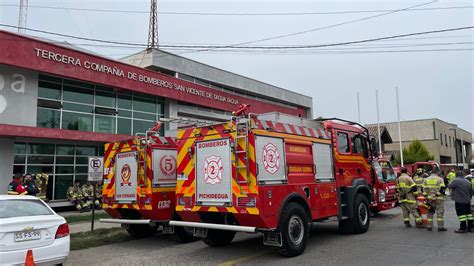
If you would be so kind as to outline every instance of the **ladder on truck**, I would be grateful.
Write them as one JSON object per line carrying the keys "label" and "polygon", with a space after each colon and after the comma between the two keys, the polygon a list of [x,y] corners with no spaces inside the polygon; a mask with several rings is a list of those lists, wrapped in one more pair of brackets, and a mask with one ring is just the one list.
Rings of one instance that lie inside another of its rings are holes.
{"label": "ladder on truck", "polygon": [[245,177],[245,180],[238,180],[238,185],[248,185],[250,180],[249,175],[250,175],[249,166],[249,157],[248,159],[249,151],[249,137],[248,139],[250,119],[246,117],[234,117],[233,119],[235,122],[235,132],[236,130],[234,153],[234,162],[236,170],[236,174],[241,174],[241,176]]}

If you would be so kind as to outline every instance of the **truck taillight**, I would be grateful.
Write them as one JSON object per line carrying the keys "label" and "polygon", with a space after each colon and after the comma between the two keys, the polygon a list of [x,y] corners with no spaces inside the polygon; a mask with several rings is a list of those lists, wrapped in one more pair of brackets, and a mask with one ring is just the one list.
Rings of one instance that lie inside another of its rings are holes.
{"label": "truck taillight", "polygon": [[254,197],[239,197],[237,200],[237,206],[240,207],[255,207],[256,205],[256,198]]}
{"label": "truck taillight", "polygon": [[64,238],[62,237],[67,237],[69,234],[69,227],[67,223],[64,223],[59,226],[56,232],[55,239]]}
{"label": "truck taillight", "polygon": [[187,206],[191,206],[192,204],[192,198],[190,197],[178,197],[177,200],[177,204],[180,205]]}

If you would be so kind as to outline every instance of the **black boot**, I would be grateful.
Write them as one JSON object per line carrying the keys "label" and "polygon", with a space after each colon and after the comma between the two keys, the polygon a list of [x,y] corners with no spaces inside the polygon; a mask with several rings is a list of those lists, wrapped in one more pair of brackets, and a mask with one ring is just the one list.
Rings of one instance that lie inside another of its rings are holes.
{"label": "black boot", "polygon": [[407,222],[404,222],[406,228],[410,228],[411,226],[411,225],[409,221],[405,221]]}

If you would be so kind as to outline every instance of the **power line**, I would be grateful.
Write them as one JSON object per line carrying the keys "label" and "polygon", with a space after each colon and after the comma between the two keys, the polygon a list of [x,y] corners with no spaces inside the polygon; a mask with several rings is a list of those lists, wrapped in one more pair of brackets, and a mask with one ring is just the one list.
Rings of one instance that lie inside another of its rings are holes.
{"label": "power line", "polygon": [[[456,31],[466,30],[474,28],[474,26],[467,26],[465,27],[451,28],[438,30],[426,31],[395,35],[373,38],[359,40],[334,43],[305,45],[267,46],[244,46],[234,47],[230,45],[213,45],[209,46],[195,45],[162,45],[162,48],[189,48],[194,49],[199,48],[222,49],[226,48],[227,49],[235,48],[244,49],[277,49],[281,50],[286,49],[300,49],[311,48],[330,47],[364,43],[394,39],[415,36]],[[89,41],[111,44],[130,46],[139,48],[142,47],[146,47],[146,44],[136,43],[119,42],[102,40],[76,36],[29,28],[25,28],[29,31],[42,33],[64,37]],[[11,28],[18,28],[17,26],[6,24],[0,24],[0,26]]]}
{"label": "power line", "polygon": [[[377,10],[356,10],[338,11],[316,12],[285,12],[263,13],[228,13],[206,12],[189,12],[167,11],[159,11],[158,14],[167,15],[183,15],[206,16],[295,16],[318,15],[331,15],[350,14],[373,13],[378,13],[396,11],[391,9],[379,9]],[[59,10],[81,11],[98,12],[120,13],[139,14],[148,14],[150,11],[134,10],[103,9],[82,8],[64,7],[45,6],[33,5],[35,6],[30,5],[29,8]],[[465,9],[474,8],[474,6],[449,6],[447,7],[419,8],[415,8],[407,10],[403,10],[403,12],[420,11],[442,10]],[[0,6],[13,7],[19,7],[19,5],[13,4],[0,4]]]}
{"label": "power line", "polygon": [[[317,31],[336,27],[354,23],[388,15],[410,9],[431,4],[438,1],[436,0],[429,2],[412,6],[405,8],[387,12],[385,13],[375,15],[347,21],[326,26],[311,29],[307,30],[301,31],[270,37],[239,43],[225,47],[226,48],[239,46],[272,40],[284,38],[299,35]],[[188,53],[193,53],[197,52],[206,51],[210,49],[215,49],[213,48],[207,48],[203,50],[203,49],[187,52]]]}

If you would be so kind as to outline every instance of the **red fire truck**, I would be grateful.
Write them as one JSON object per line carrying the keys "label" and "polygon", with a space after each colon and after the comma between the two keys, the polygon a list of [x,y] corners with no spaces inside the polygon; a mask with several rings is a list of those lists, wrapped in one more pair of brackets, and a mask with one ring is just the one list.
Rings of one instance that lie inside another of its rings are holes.
{"label": "red fire truck", "polygon": [[380,156],[376,159],[372,160],[372,166],[375,176],[373,187],[373,193],[374,197],[371,203],[371,209],[372,213],[376,213],[387,210],[391,209],[397,206],[398,198],[397,200],[396,184],[396,180],[397,176],[394,169],[389,161],[382,156]]}
{"label": "red fire truck", "polygon": [[208,246],[221,246],[229,244],[233,239],[236,232],[263,233],[263,244],[278,247],[282,256],[297,256],[304,251],[307,243],[311,223],[330,219],[337,220],[341,231],[349,233],[365,233],[370,227],[370,203],[374,200],[373,187],[376,178],[372,169],[372,152],[369,147],[368,131],[362,126],[351,122],[333,119],[321,120],[312,120],[276,113],[232,117],[229,122],[210,126],[183,129],[178,132],[178,178],[176,190],[177,203],[176,209],[183,221],[171,220],[170,225],[194,227],[194,236],[201,237]]}
{"label": "red fire truck", "polygon": [[153,234],[161,224],[164,232],[174,233],[179,242],[188,242],[194,239],[191,231],[185,227],[174,228],[167,225],[170,219],[179,219],[174,210],[175,204],[176,167],[177,146],[173,137],[161,137],[156,134],[159,126],[147,132],[145,136],[139,136],[126,140],[109,143],[105,144],[104,163],[104,175],[102,197],[102,207],[113,219],[101,219],[100,221],[106,223],[121,223],[133,237],[141,237]]}

